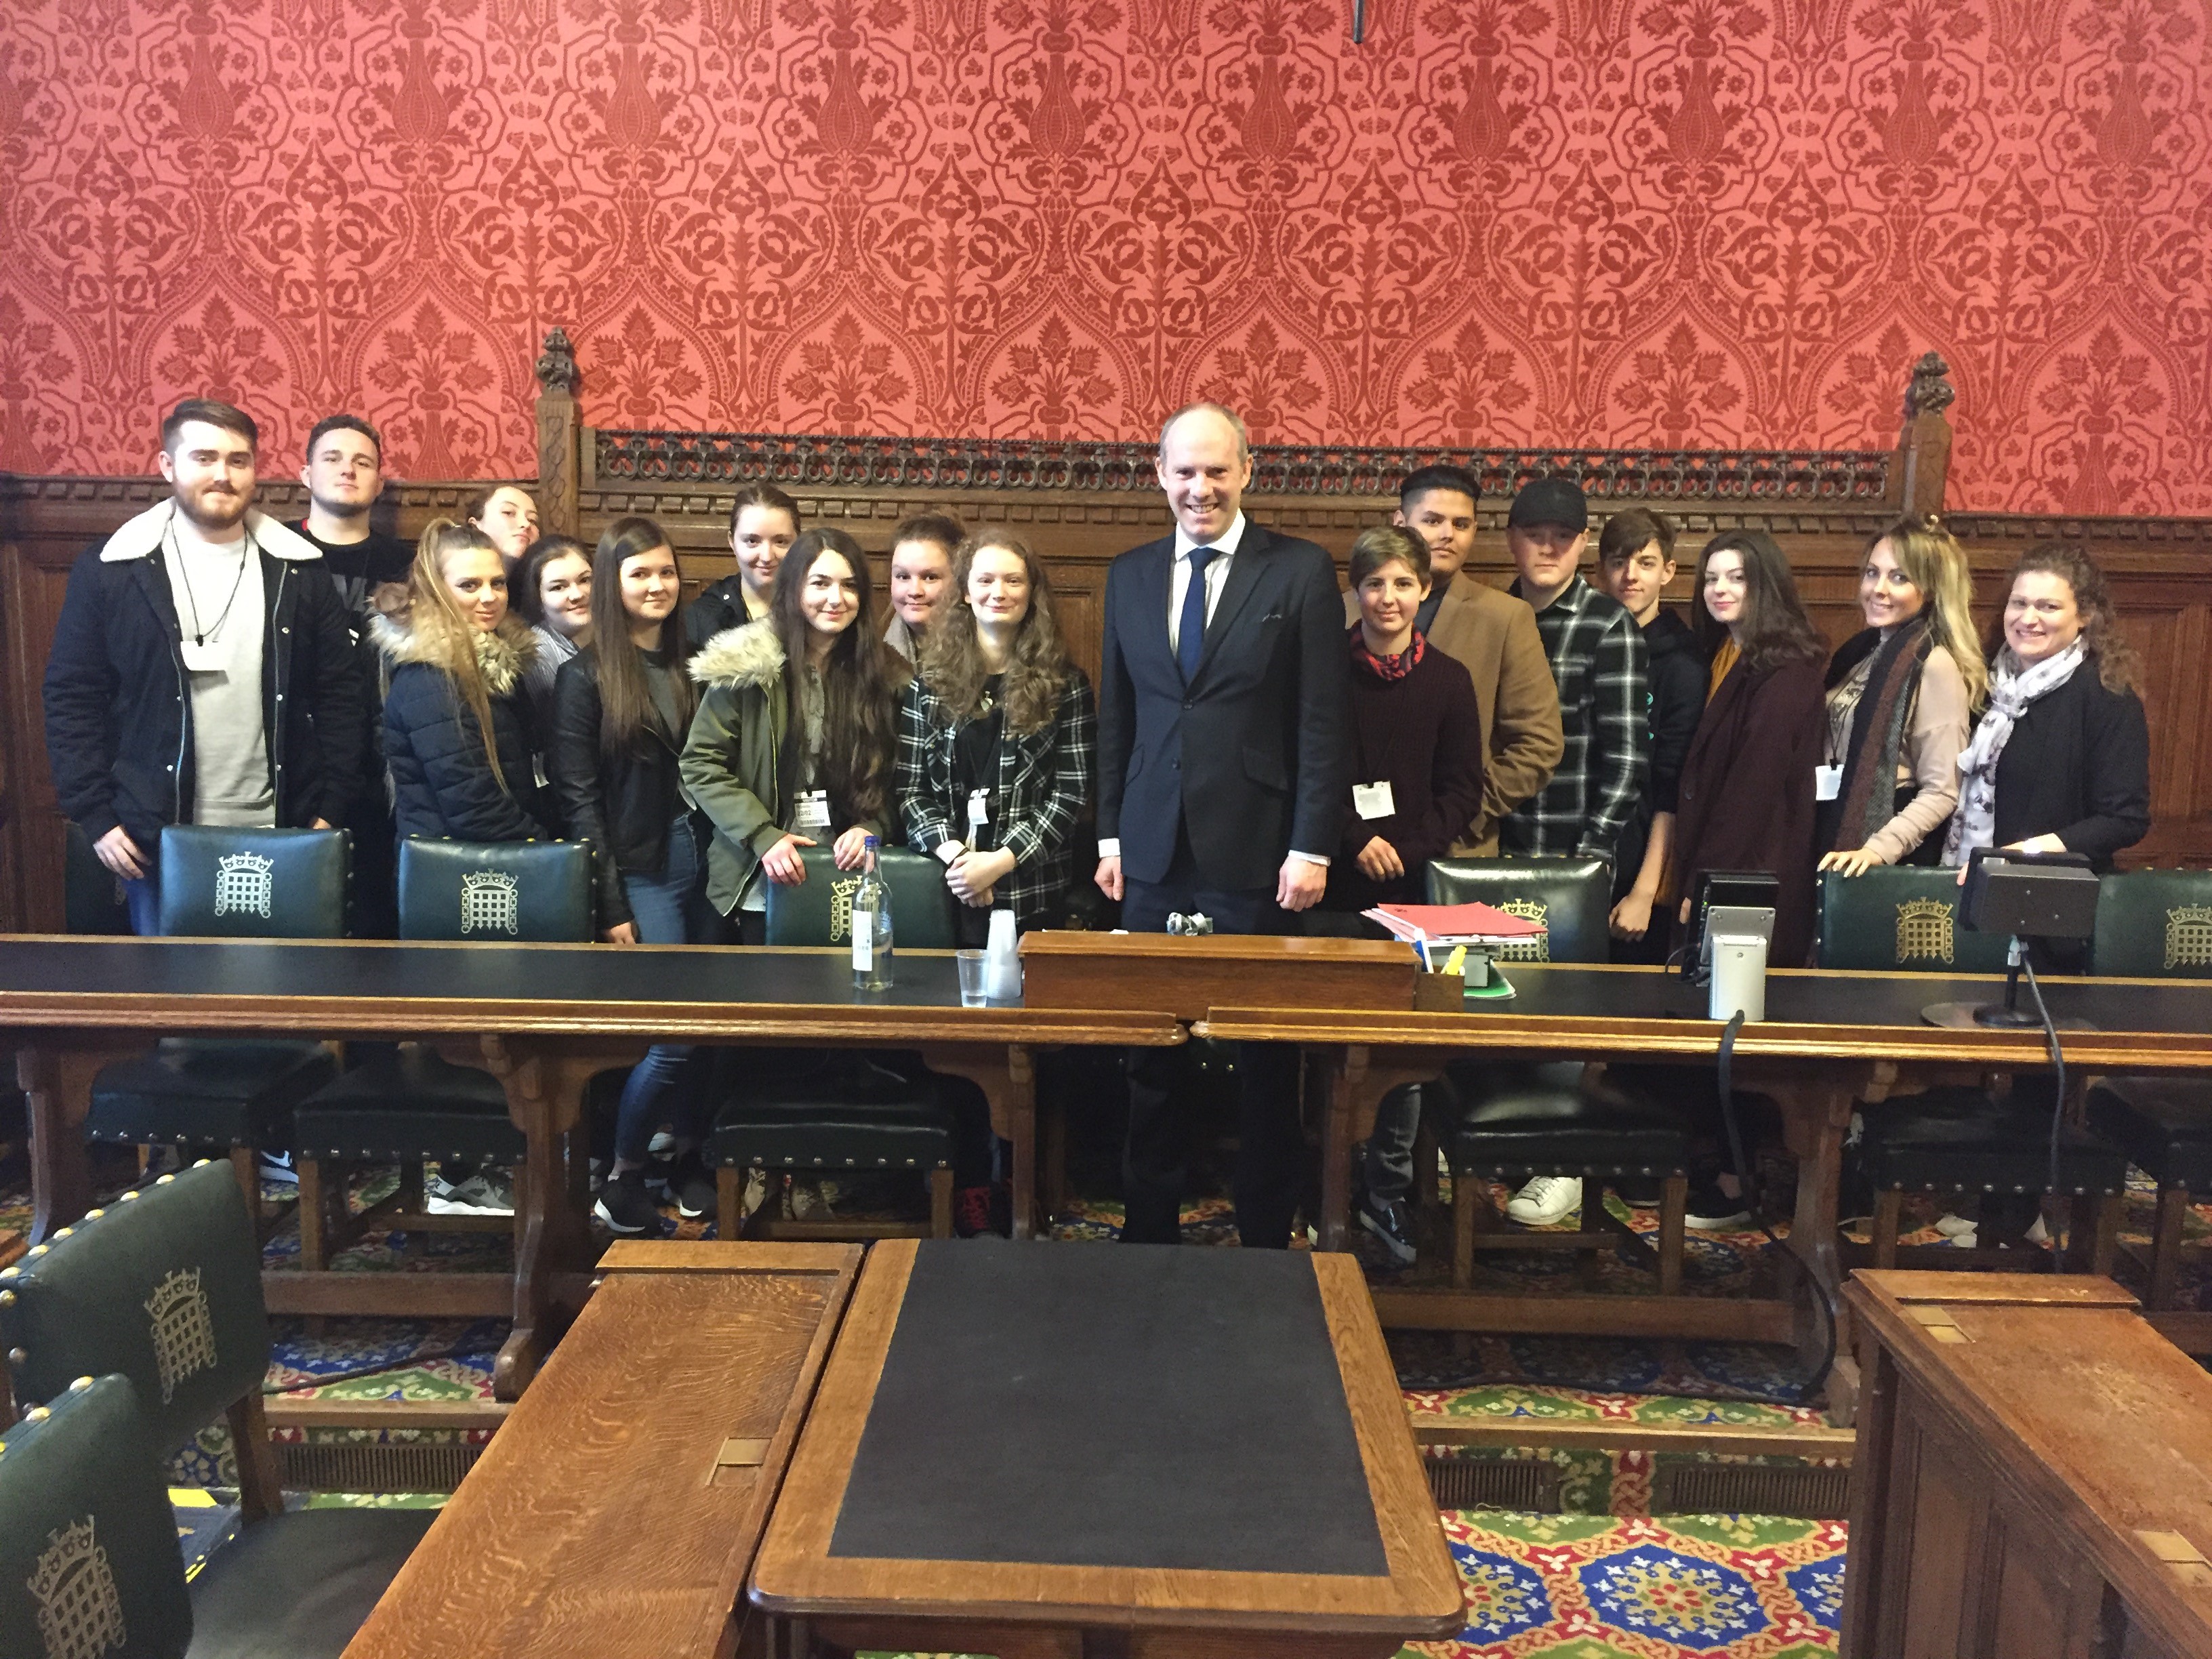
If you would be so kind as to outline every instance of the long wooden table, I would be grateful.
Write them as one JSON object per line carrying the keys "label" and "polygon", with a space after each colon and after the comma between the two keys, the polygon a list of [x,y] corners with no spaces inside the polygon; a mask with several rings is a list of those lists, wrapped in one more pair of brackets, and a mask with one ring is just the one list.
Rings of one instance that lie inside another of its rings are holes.
{"label": "long wooden table", "polygon": [[[1705,1017],[1702,994],[1657,967],[1505,963],[1516,997],[1453,1013],[1215,1006],[1193,1032],[1221,1039],[1302,1043],[1327,1066],[1331,1081],[1323,1139],[1322,1245],[1346,1249],[1352,1149],[1370,1132],[1378,1101],[1393,1087],[1433,1079],[1454,1059],[1712,1061],[1723,1028]],[[1733,1051],[1735,1085],[1776,1100],[1799,1172],[1789,1252],[1834,1308],[1843,1277],[1835,1237],[1843,1142],[1856,1104],[1878,1104],[1944,1082],[1976,1082],[1986,1070],[2034,1072],[2048,1066],[2042,1030],[1951,1029],[1925,1023],[1920,1009],[1936,1001],[2001,1001],[2002,978],[1779,969],[1768,976],[1767,1020],[1743,1026]],[[1436,1290],[1380,1288],[1376,1299],[1385,1325],[1793,1341],[1814,1358],[1826,1333],[1804,1298],[1576,1295],[1545,1300]],[[2108,1072],[2212,1068],[2212,984],[2163,980],[2046,979],[2041,981],[2053,1016],[2084,1018],[2095,1029],[2061,1031],[2070,1079]],[[2203,1315],[2166,1316],[2178,1334]]]}
{"label": "long wooden table", "polygon": [[895,988],[874,994],[853,989],[848,953],[833,950],[0,937],[0,1015],[29,1104],[35,1243],[81,1216],[91,1200],[83,1135],[94,1075],[162,1035],[416,1038],[499,1078],[528,1151],[517,1198],[524,1207],[514,1276],[272,1273],[266,1281],[272,1311],[419,1313],[434,1295],[440,1312],[512,1310],[514,1326],[495,1367],[499,1397],[517,1398],[586,1288],[592,1248],[586,1221],[582,1155],[564,1156],[592,1074],[636,1061],[652,1042],[918,1048],[931,1068],[973,1079],[988,1098],[994,1131],[1012,1143],[1015,1229],[1028,1237],[1034,1207],[1034,1048],[1064,1043],[1175,1046],[1185,1031],[1170,1012],[961,1006],[950,952],[901,952]]}
{"label": "long wooden table", "polygon": [[1044,1244],[1032,1249],[894,1240],[873,1248],[757,1559],[751,1601],[785,1626],[791,1654],[831,1647],[992,1653],[1002,1659],[1384,1659],[1408,1639],[1443,1639],[1462,1627],[1462,1591],[1405,1415],[1396,1377],[1356,1263],[1345,1255]]}
{"label": "long wooden table", "polygon": [[745,1580],[861,1261],[858,1244],[621,1243],[602,1259],[600,1286],[526,1398],[516,1406],[347,1650],[348,1659],[702,1659],[735,1650]]}
{"label": "long wooden table", "polygon": [[1853,1468],[1850,1539],[1840,1640],[1841,1659],[2197,1659],[2212,1650],[2212,1377],[2154,1331],[2118,1285],[2095,1277],[1862,1272],[1844,1292],[1856,1313],[1866,1390]]}

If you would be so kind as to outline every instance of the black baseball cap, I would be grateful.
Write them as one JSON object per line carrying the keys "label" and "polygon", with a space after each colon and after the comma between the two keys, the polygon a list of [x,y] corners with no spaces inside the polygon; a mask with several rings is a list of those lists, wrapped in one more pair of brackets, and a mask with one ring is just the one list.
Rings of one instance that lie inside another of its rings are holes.
{"label": "black baseball cap", "polygon": [[1507,521],[1509,527],[1527,528],[1546,525],[1561,526],[1577,533],[1587,531],[1589,521],[1586,498],[1580,485],[1566,478],[1547,477],[1533,479],[1520,489],[1511,503]]}

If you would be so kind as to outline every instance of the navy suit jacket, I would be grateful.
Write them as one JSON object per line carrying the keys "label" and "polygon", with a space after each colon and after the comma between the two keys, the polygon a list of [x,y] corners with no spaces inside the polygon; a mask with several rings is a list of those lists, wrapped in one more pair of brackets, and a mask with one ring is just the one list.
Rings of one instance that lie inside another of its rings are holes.
{"label": "navy suit jacket", "polygon": [[1124,878],[1152,884],[1165,880],[1180,828],[1185,825],[1202,886],[1224,890],[1271,890],[1291,849],[1328,857],[1336,853],[1349,787],[1349,650],[1334,561],[1319,545],[1273,533],[1249,520],[1206,632],[1196,675],[1187,687],[1168,641],[1174,538],[1161,538],[1120,555],[1109,567],[1105,592],[1099,714],[1099,836],[1120,838]]}

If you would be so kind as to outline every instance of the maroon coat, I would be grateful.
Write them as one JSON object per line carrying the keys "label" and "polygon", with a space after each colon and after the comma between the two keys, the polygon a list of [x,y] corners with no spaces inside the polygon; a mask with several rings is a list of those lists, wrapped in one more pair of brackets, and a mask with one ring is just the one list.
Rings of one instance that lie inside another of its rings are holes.
{"label": "maroon coat", "polygon": [[1671,859],[1675,902],[1691,893],[1696,875],[1705,871],[1769,872],[1781,880],[1770,964],[1793,968],[1807,962],[1812,942],[1814,910],[1815,769],[1823,761],[1826,729],[1823,663],[1815,660],[1750,672],[1740,665],[1731,671],[1706,706],[1682,769]]}
{"label": "maroon coat", "polygon": [[[1348,809],[1342,842],[1333,856],[1325,900],[1328,908],[1358,910],[1382,902],[1421,902],[1425,896],[1425,864],[1447,854],[1481,805],[1485,773],[1480,707],[1468,671],[1455,659],[1431,645],[1405,678],[1387,682],[1355,662],[1351,673],[1352,742],[1351,776],[1354,785],[1391,782],[1395,815],[1365,820]],[[1377,835],[1395,848],[1407,872],[1401,880],[1381,884],[1370,881],[1357,866],[1356,855]]]}

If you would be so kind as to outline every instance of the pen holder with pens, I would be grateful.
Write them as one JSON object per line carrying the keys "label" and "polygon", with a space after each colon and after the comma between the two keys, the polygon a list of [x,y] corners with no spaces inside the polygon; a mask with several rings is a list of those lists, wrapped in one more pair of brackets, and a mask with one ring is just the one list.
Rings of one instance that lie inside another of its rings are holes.
{"label": "pen holder with pens", "polygon": [[[1413,1007],[1415,1012],[1459,1012],[1462,1007],[1468,976],[1461,973],[1437,971],[1421,971],[1414,977]],[[1470,957],[1468,965],[1471,968],[1476,965],[1476,959]]]}

